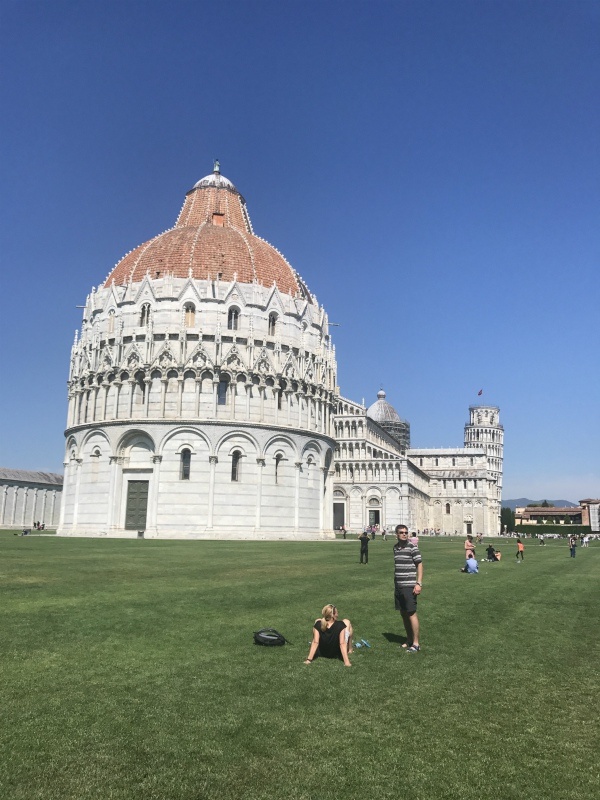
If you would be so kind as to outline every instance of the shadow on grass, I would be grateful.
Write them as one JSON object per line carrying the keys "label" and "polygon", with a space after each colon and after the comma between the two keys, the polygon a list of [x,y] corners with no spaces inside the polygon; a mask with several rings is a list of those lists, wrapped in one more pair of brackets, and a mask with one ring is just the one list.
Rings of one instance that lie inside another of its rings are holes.
{"label": "shadow on grass", "polygon": [[396,633],[384,632],[382,634],[387,641],[394,644],[404,644],[408,642],[407,636],[400,635]]}

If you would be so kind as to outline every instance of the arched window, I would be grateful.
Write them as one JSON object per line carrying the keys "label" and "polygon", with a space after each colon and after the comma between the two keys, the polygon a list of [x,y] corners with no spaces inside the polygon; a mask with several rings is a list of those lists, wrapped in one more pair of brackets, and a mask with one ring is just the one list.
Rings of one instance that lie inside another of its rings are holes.
{"label": "arched window", "polygon": [[452,466],[456,466],[456,459],[454,458],[452,458]]}
{"label": "arched window", "polygon": [[227,324],[228,330],[238,330],[239,318],[239,310],[235,307],[231,307],[228,312],[228,320]]}
{"label": "arched window", "polygon": [[180,480],[190,480],[191,462],[191,453],[190,449],[186,448],[181,451],[180,462]]}
{"label": "arched window", "polygon": [[227,397],[228,381],[222,378],[219,382],[217,392],[217,405],[227,405]]}
{"label": "arched window", "polygon": [[309,487],[314,487],[314,461],[310,455],[307,460],[306,470],[307,474],[307,483]]}
{"label": "arched window", "polygon": [[231,482],[239,482],[241,474],[241,459],[242,455],[241,451],[237,450],[232,453],[231,476]]}
{"label": "arched window", "polygon": [[283,459],[283,458],[282,454],[278,453],[275,457],[275,483],[277,484],[279,483],[280,475],[280,464]]}
{"label": "arched window", "polygon": [[115,330],[115,310],[110,310],[108,316],[108,334],[113,334]]}
{"label": "arched window", "polygon": [[150,303],[144,303],[141,308],[139,324],[140,327],[148,327],[150,320]]}
{"label": "arched window", "polygon": [[277,409],[280,410],[282,409],[282,404],[283,390],[279,389],[277,393]]}
{"label": "arched window", "polygon": [[134,381],[134,397],[136,405],[143,405],[145,401],[146,393],[146,384],[144,378],[145,377],[143,373],[136,373]]}
{"label": "arched window", "polygon": [[277,319],[277,315],[274,313],[270,313],[268,319],[268,336],[275,336]]}
{"label": "arched window", "polygon": [[184,323],[186,328],[193,328],[195,324],[195,307],[193,303],[187,303],[184,307]]}
{"label": "arched window", "polygon": [[446,503],[445,509],[447,514],[449,515],[451,513],[450,504],[451,503]]}

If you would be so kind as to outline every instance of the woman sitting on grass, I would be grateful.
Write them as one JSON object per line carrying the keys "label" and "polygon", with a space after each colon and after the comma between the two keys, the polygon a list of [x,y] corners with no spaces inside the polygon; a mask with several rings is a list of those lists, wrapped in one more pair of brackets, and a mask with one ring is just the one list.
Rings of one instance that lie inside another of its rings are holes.
{"label": "woman sitting on grass", "polygon": [[313,638],[307,658],[304,663],[309,664],[317,657],[342,659],[346,667],[352,666],[347,656],[352,652],[352,638],[353,630],[350,620],[346,618],[342,620],[338,620],[338,610],[334,605],[328,604],[322,610],[322,618],[316,620],[313,629]]}

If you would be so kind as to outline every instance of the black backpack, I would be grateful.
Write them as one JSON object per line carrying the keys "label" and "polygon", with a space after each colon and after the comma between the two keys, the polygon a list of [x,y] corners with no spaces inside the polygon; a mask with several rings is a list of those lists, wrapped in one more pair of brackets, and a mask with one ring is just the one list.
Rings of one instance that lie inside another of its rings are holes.
{"label": "black backpack", "polygon": [[268,628],[264,628],[254,633],[254,640],[255,644],[266,646],[283,646],[288,640],[280,633],[274,629]]}

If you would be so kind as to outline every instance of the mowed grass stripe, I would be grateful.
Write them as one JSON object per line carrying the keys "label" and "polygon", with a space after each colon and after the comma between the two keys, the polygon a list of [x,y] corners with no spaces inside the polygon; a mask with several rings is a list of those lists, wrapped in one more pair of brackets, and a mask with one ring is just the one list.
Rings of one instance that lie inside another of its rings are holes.
{"label": "mowed grass stripe", "polygon": [[[358,565],[358,543],[166,542],[123,540],[76,540],[0,535],[2,702],[0,795],[9,798],[249,798],[396,797],[400,794],[418,798],[592,798],[600,789],[593,751],[598,737],[596,688],[598,679],[597,625],[599,546],[594,545],[570,560],[564,543],[526,544],[525,564],[515,565],[512,542],[503,546],[502,564],[481,564],[479,576],[461,575],[462,541],[420,540],[425,562],[425,588],[419,605],[424,650],[414,658],[399,650],[403,632],[392,598],[392,541],[371,543],[369,565]],[[352,670],[326,660],[303,666],[313,621],[325,602],[335,602],[373,647],[354,653]],[[293,643],[280,649],[253,646],[252,632],[262,626],[278,627]]]}

